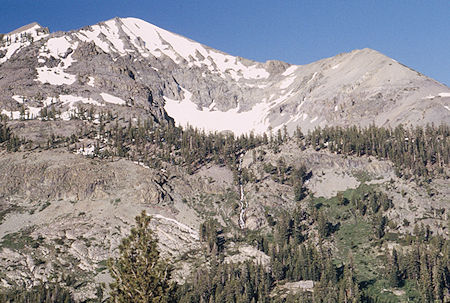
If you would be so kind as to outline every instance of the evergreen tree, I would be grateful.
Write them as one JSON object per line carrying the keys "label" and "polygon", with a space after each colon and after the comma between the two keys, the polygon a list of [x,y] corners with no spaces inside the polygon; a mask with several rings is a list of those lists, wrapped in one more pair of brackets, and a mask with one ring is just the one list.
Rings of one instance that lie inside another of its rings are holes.
{"label": "evergreen tree", "polygon": [[392,255],[389,266],[388,273],[389,280],[391,287],[398,287],[400,283],[400,277],[398,259],[397,250],[393,249]]}
{"label": "evergreen tree", "polygon": [[136,216],[136,227],[131,230],[131,234],[127,237],[123,239],[119,247],[120,255],[117,259],[109,259],[108,264],[109,272],[115,281],[110,284],[111,290],[111,302],[162,303],[172,301],[172,295],[175,284],[170,282],[172,267],[161,258],[157,246],[157,240],[150,229],[149,225],[151,218],[143,211],[140,216]]}

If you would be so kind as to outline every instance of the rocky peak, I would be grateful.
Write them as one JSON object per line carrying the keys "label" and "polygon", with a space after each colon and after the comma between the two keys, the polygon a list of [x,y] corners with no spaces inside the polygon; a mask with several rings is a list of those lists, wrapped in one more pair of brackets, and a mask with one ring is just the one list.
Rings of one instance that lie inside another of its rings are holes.
{"label": "rocky peak", "polygon": [[[238,135],[251,132],[260,133],[287,127],[291,133],[297,126],[305,130],[334,125],[383,125],[439,123],[450,120],[447,95],[450,89],[372,49],[357,50],[301,66],[273,60],[262,63],[230,55],[136,18],[114,18],[79,30],[51,35],[35,22],[11,33],[0,48],[0,101],[0,111],[15,119],[20,117],[18,100],[32,100],[37,93],[45,98],[60,98],[64,118],[77,109],[76,104],[88,103],[92,106],[104,106],[126,112],[125,106],[131,106],[138,111],[143,108],[154,116],[163,119],[168,115],[179,125],[190,125],[209,131],[231,131]],[[36,113],[40,110],[25,106],[25,111]],[[22,65],[20,60],[27,60],[27,69]]]}
{"label": "rocky peak", "polygon": [[32,23],[25,25],[14,30],[6,34],[7,35],[14,35],[18,34],[32,30],[39,30],[39,29],[43,30],[44,28],[36,22],[32,22]]}

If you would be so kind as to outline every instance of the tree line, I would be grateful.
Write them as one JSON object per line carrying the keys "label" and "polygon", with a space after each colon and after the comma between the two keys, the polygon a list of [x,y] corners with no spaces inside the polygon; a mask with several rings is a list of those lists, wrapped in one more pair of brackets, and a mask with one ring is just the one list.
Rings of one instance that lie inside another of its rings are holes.
{"label": "tree line", "polygon": [[[305,146],[310,146],[316,150],[327,149],[331,152],[340,154],[361,156],[365,155],[372,156],[385,160],[391,160],[397,168],[399,176],[403,175],[408,178],[412,176],[424,177],[428,177],[432,176],[436,173],[443,173],[445,167],[448,167],[450,158],[450,143],[448,139],[450,132],[450,126],[442,124],[441,126],[428,125],[424,127],[419,126],[407,128],[401,125],[394,128],[377,127],[373,125],[366,128],[352,127],[333,127],[317,128],[306,135],[304,142]],[[305,136],[297,129],[296,134],[297,139],[301,139]]]}

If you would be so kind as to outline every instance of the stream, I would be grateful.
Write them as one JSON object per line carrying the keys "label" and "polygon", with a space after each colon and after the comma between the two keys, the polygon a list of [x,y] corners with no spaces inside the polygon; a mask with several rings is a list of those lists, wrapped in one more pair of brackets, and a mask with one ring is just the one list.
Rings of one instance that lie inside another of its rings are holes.
{"label": "stream", "polygon": [[242,169],[242,159],[243,155],[242,154],[240,155],[238,171],[239,175],[240,198],[240,206],[239,225],[241,229],[244,229],[245,227],[245,215],[247,207],[247,203],[245,202],[244,195],[243,185],[241,173]]}

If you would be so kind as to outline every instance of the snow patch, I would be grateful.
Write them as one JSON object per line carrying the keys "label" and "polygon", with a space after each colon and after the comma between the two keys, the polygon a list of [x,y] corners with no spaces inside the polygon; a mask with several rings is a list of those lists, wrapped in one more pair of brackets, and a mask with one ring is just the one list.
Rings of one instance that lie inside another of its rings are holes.
{"label": "snow patch", "polygon": [[1,114],[6,115],[9,119],[13,120],[17,120],[20,119],[20,111],[12,111],[2,110]]}
{"label": "snow patch", "polygon": [[76,154],[80,154],[86,156],[92,155],[94,154],[95,146],[91,144],[87,146],[89,147],[82,147],[75,151]]}
{"label": "snow patch", "polygon": [[28,106],[28,107],[25,111],[25,118],[28,118],[33,119],[39,117],[41,114],[42,107],[36,107]]}
{"label": "snow patch", "polygon": [[90,104],[98,106],[105,106],[105,104],[100,103],[94,99],[76,96],[70,95],[60,95],[59,97],[59,101],[60,101],[65,105],[72,105],[77,102],[85,103],[86,104]]}
{"label": "snow patch", "polygon": [[63,55],[67,53],[68,49],[73,45],[69,42],[67,37],[59,37],[57,38],[52,38],[48,40],[41,50],[39,56],[44,57],[50,58],[52,55],[54,58],[58,58]]}
{"label": "snow patch", "polygon": [[331,67],[332,70],[333,68],[333,70],[338,68],[340,65],[341,64],[336,64],[338,65],[333,65],[335,66]]}
{"label": "snow patch", "polygon": [[26,101],[26,97],[24,96],[15,95],[11,97],[13,98],[13,99],[19,103],[23,104],[24,102],[25,99]]}
{"label": "snow patch", "polygon": [[445,92],[437,94],[441,97],[450,97],[450,93],[448,92]]}
{"label": "snow patch", "polygon": [[[47,107],[55,103],[55,99],[51,97],[47,97],[45,100],[41,101],[34,100],[25,96],[15,95],[11,98],[24,106],[24,112],[23,116],[20,115],[20,111],[12,111],[2,110],[1,114],[7,115],[10,119],[14,120],[23,119],[21,118],[28,119],[35,119],[40,117],[40,113],[43,107]],[[25,103],[31,100],[38,103],[43,106],[36,107],[30,106]]]}
{"label": "snow patch", "polygon": [[150,167],[141,162],[135,161],[133,161],[133,163],[147,169],[150,169]]}
{"label": "snow patch", "polygon": [[61,114],[61,119],[66,121],[71,119],[71,116],[77,113],[77,109],[75,105],[76,103],[80,102],[86,104],[91,104],[97,106],[105,106],[105,104],[100,103],[97,101],[90,98],[87,98],[70,95],[60,95],[56,102],[62,102],[63,107],[64,106],[68,106],[68,110],[62,113]]}
{"label": "snow patch", "polygon": [[117,97],[106,93],[100,93],[101,96],[106,102],[121,105],[125,105],[126,103],[125,101],[120,98]]}
{"label": "snow patch", "polygon": [[47,83],[53,85],[69,85],[73,84],[76,80],[76,75],[72,75],[64,72],[64,70],[59,67],[50,68],[44,67],[40,68],[37,68],[38,76],[35,80],[40,82],[44,84]]}
{"label": "snow patch", "polygon": [[41,107],[34,107],[28,106],[30,107],[25,108],[23,117],[22,115],[21,117],[20,111],[12,111],[2,110],[1,114],[6,115],[9,119],[13,120],[28,119],[34,119],[40,116]]}
{"label": "snow patch", "polygon": [[90,75],[89,80],[87,84],[88,85],[94,87],[95,79],[95,78],[91,76]]}
{"label": "snow patch", "polygon": [[50,68],[46,66],[36,68],[38,75],[37,79],[34,80],[43,83],[48,83],[52,85],[69,85],[73,84],[76,80],[76,75],[72,75],[65,72],[65,68],[66,69],[71,66],[72,63],[77,61],[72,58],[72,53],[66,55],[70,48],[76,49],[78,45],[78,42],[73,43],[75,44],[70,43],[67,37],[61,37],[49,39],[45,45],[40,49],[39,57],[45,58],[49,58],[53,57],[60,60],[58,66]]}
{"label": "snow patch", "polygon": [[295,72],[298,68],[299,67],[294,65],[292,66],[291,66],[285,70],[282,74],[282,76],[288,76]]}

